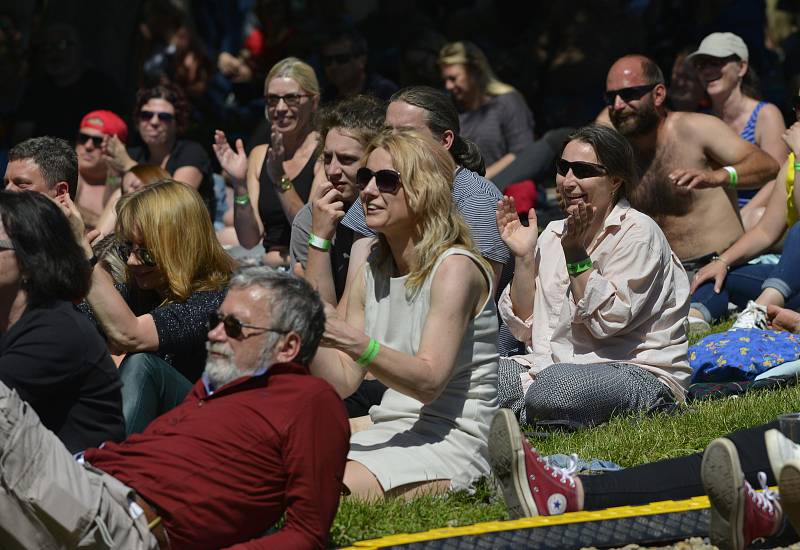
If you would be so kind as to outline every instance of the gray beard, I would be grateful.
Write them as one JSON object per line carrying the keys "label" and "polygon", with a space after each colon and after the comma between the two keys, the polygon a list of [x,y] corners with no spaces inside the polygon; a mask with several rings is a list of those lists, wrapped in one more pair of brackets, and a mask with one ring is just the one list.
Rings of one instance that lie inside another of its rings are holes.
{"label": "gray beard", "polygon": [[[213,388],[217,389],[237,379],[251,376],[261,368],[260,366],[245,370],[238,367],[234,362],[232,356],[215,356],[209,355],[205,367],[205,373]],[[273,360],[262,364],[271,364]]]}

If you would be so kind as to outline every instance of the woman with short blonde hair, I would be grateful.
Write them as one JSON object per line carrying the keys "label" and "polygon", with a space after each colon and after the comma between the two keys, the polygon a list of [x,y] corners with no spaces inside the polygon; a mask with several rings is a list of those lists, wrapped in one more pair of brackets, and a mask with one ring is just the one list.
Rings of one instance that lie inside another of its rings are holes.
{"label": "woman with short blonde hair", "polygon": [[[119,257],[126,263],[126,282],[117,290],[107,270],[97,267],[93,269],[91,287],[82,309],[95,318],[103,332],[113,353],[126,355],[119,368],[123,383],[123,408],[127,434],[142,431],[151,420],[179,403],[203,371],[206,355],[207,316],[221,305],[234,264],[218,242],[201,197],[194,189],[174,180],[163,180],[119,199],[116,230]],[[88,256],[93,255],[86,236],[75,231]]]}
{"label": "woman with short blonde hair", "polygon": [[239,243],[248,250],[262,242],[264,249],[263,263],[276,267],[289,265],[289,246],[293,219],[308,200],[314,178],[322,169],[317,161],[319,136],[314,129],[314,118],[320,99],[319,85],[313,68],[299,59],[290,57],[277,62],[269,72],[264,83],[265,114],[271,127],[270,143],[256,146],[247,157],[241,139],[236,141],[235,150],[230,147],[224,132],[216,130],[213,147],[221,166],[234,182],[234,225]]}
{"label": "woman with short blonde hair", "polygon": [[340,303],[340,311],[328,309],[324,340],[311,366],[312,372],[328,380],[344,398],[354,392],[368,372],[388,387],[379,405],[370,408],[371,427],[353,435],[343,483],[354,496],[366,499],[436,493],[452,489],[467,489],[489,472],[487,441],[489,423],[496,409],[497,321],[493,298],[491,269],[474,248],[467,226],[452,204],[451,185],[454,162],[444,147],[427,134],[406,131],[378,136],[367,149],[366,165],[358,170],[356,179],[368,227],[379,233],[379,241]]}

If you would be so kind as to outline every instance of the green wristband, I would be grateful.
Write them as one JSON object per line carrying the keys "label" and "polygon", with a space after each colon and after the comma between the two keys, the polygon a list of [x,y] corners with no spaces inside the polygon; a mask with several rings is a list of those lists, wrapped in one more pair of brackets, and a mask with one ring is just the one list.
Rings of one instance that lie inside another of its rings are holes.
{"label": "green wristband", "polygon": [[591,258],[586,258],[574,263],[567,263],[567,270],[570,276],[576,276],[592,268],[593,264]]}
{"label": "green wristband", "polygon": [[794,168],[796,172],[800,172],[800,162],[795,162],[794,164]]}
{"label": "green wristband", "polygon": [[248,194],[240,195],[234,198],[234,203],[237,205],[247,205],[251,202],[250,201]]}
{"label": "green wristband", "polygon": [[312,233],[309,236],[308,243],[310,246],[322,251],[326,251],[330,250],[332,243],[331,241],[320,237]]}
{"label": "green wristband", "polygon": [[378,353],[380,349],[380,345],[378,341],[371,337],[369,343],[362,355],[355,361],[364,368],[367,369],[374,360]]}
{"label": "green wristband", "polygon": [[722,168],[729,173],[729,188],[734,189],[737,187],[738,181],[738,174],[736,170],[733,166],[725,166]]}

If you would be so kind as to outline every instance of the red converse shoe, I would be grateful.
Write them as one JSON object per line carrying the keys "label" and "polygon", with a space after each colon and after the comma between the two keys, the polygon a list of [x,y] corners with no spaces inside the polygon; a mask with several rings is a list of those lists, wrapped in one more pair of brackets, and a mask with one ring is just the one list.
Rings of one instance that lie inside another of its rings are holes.
{"label": "red converse shoe", "polygon": [[775,493],[766,487],[766,475],[759,471],[758,478],[764,492],[759,494],[745,481],[735,445],[727,438],[720,438],[713,441],[707,446],[703,457],[701,474],[704,487],[711,503],[710,537],[712,543],[722,550],[738,550],[746,548],[753,540],[770,536],[778,530],[782,520],[782,512]]}
{"label": "red converse shoe", "polygon": [[492,469],[502,488],[509,515],[512,519],[542,515],[556,515],[577,510],[577,490],[574,478],[575,466],[567,469],[549,466],[530,445],[521,433],[517,420],[513,412],[507,409],[500,409],[493,420],[489,437],[489,453]]}

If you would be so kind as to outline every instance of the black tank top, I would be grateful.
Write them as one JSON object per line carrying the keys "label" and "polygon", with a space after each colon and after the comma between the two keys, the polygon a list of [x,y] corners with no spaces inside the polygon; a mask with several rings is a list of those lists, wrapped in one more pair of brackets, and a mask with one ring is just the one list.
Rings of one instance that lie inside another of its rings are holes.
{"label": "black tank top", "polygon": [[[290,243],[291,229],[291,224],[287,219],[281,206],[277,188],[269,176],[266,164],[268,155],[265,155],[259,178],[259,194],[258,205],[259,213],[264,229],[263,245],[266,251],[277,247],[288,248]],[[299,174],[292,181],[293,187],[305,204],[308,200],[314,177],[314,166],[317,155],[313,154]]]}

